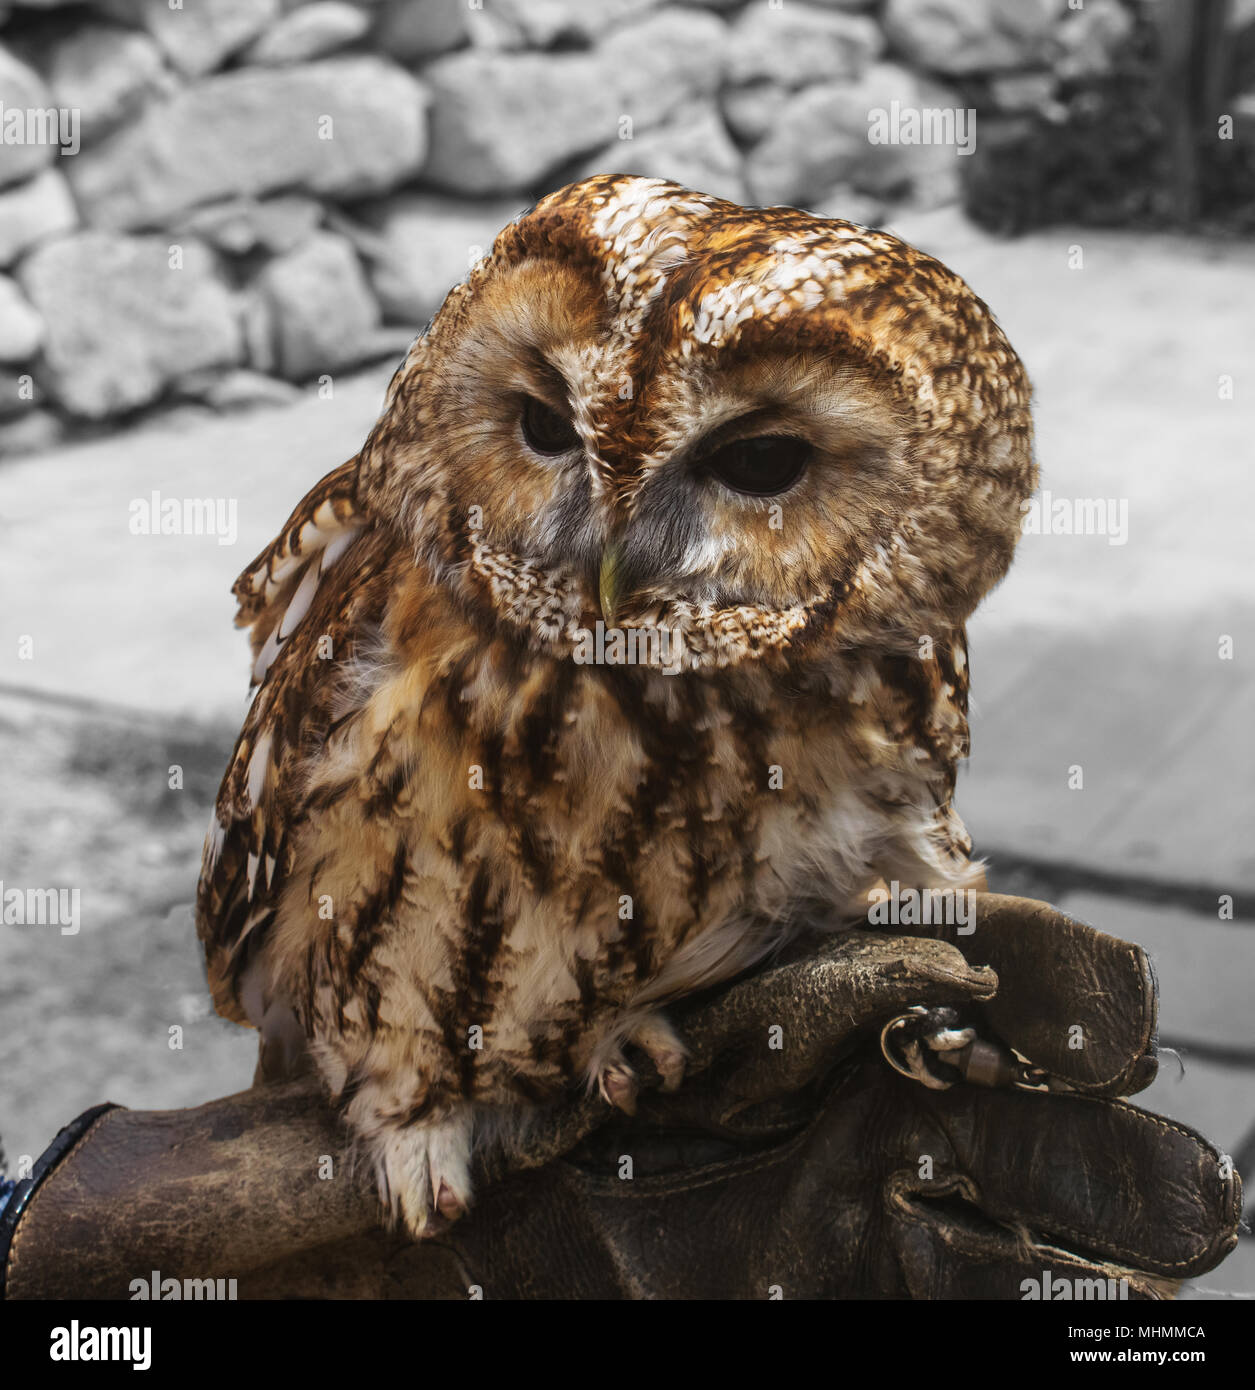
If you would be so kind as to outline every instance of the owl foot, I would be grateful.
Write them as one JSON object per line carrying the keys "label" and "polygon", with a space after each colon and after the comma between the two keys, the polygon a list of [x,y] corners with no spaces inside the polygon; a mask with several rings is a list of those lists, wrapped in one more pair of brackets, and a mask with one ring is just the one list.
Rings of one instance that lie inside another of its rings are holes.
{"label": "owl foot", "polygon": [[636,1113],[639,1082],[636,1073],[624,1060],[620,1059],[605,1066],[598,1075],[598,1087],[601,1095],[607,1102],[631,1116]]}
{"label": "owl foot", "polygon": [[687,1061],[687,1049],[671,1024],[663,1014],[657,1012],[645,1020],[628,1036],[628,1041],[644,1051],[659,1075],[663,1092],[675,1092],[683,1079]]}
{"label": "owl foot", "polygon": [[[649,1059],[660,1079],[660,1089],[665,1092],[675,1091],[683,1080],[687,1059],[687,1050],[679,1036],[663,1014],[655,1013],[642,1019],[627,1035],[627,1042],[640,1049]],[[599,1092],[608,1103],[630,1115],[636,1114],[640,1082],[638,1074],[616,1047],[610,1056],[596,1072]]]}
{"label": "owl foot", "polygon": [[438,1121],[385,1131],[375,1142],[376,1172],[380,1197],[394,1219],[418,1240],[435,1234],[462,1215],[470,1205],[472,1193],[470,1170],[472,1125],[469,1105]]}

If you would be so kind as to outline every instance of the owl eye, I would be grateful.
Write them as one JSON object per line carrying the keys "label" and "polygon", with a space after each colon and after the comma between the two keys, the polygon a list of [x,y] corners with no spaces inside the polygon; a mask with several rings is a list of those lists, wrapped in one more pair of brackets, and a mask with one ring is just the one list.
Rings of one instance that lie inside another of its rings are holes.
{"label": "owl eye", "polygon": [[770,496],[786,491],[800,478],[810,457],[811,447],[807,441],[791,436],[756,436],[736,440],[724,446],[702,460],[703,469],[733,491],[756,496]]}
{"label": "owl eye", "polygon": [[580,439],[571,422],[538,399],[529,396],[525,400],[521,416],[521,428],[525,441],[534,452],[544,455],[555,455],[565,453],[579,446]]}

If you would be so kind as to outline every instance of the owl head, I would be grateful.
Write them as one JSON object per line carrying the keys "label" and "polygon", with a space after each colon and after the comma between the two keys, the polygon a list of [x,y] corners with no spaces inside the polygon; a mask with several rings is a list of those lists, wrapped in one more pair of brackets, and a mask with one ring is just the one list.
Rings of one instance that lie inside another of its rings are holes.
{"label": "owl head", "polygon": [[1035,487],[1029,386],[1023,367],[990,313],[955,273],[890,234],[788,208],[746,208],[656,179],[597,175],[550,195],[499,234],[491,251],[451,293],[390,384],[386,408],[360,459],[364,503],[408,532],[420,556],[472,607],[534,646],[565,656],[588,624],[665,629],[689,671],[760,661],[789,666],[868,641],[906,648],[960,624],[1008,567],[1019,532],[1020,503]]}

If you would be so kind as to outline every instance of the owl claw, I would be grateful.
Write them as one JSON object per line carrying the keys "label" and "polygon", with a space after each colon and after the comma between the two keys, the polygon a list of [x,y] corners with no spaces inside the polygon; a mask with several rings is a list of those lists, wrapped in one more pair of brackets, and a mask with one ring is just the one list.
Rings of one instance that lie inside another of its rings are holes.
{"label": "owl claw", "polygon": [[466,1207],[461,1199],[456,1194],[448,1182],[441,1180],[435,1200],[438,1212],[448,1221],[454,1221],[464,1214]]}
{"label": "owl claw", "polygon": [[470,1164],[472,1130],[470,1108],[465,1106],[441,1121],[385,1131],[376,1156],[380,1194],[394,1218],[417,1240],[437,1234],[468,1210],[471,1199]]}
{"label": "owl claw", "polygon": [[960,1028],[942,1028],[924,1036],[921,1041],[934,1052],[943,1053],[958,1051],[972,1043],[976,1036],[975,1029],[970,1027]]}
{"label": "owl claw", "polygon": [[[679,1087],[685,1072],[688,1054],[685,1045],[666,1017],[660,1012],[639,1015],[625,1030],[626,1040],[645,1054],[656,1072],[662,1092],[673,1092]],[[635,1115],[641,1083],[637,1073],[625,1058],[612,1034],[590,1068],[597,1081],[598,1090],[606,1102],[629,1115]]]}
{"label": "owl claw", "polygon": [[674,1092],[678,1089],[684,1077],[687,1059],[685,1052],[664,1051],[658,1054],[650,1054],[651,1059],[661,1078],[661,1090],[666,1093]]}
{"label": "owl claw", "polygon": [[636,1074],[625,1062],[619,1061],[611,1064],[604,1068],[599,1077],[599,1089],[602,1096],[607,1102],[630,1116],[636,1114],[639,1083]]}
{"label": "owl claw", "polygon": [[629,1041],[646,1053],[660,1078],[660,1089],[664,1092],[675,1092],[683,1080],[687,1061],[687,1049],[671,1024],[662,1014],[655,1014],[638,1026],[629,1036]]}

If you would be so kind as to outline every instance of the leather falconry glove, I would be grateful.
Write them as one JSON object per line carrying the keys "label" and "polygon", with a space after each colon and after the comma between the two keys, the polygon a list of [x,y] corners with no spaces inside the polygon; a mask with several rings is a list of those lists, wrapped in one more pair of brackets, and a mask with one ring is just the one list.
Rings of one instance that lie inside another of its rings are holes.
{"label": "leather falconry glove", "polygon": [[170,1296],[186,1280],[235,1280],[237,1297],[508,1298],[1023,1298],[1044,1279],[1127,1279],[1129,1298],[1158,1298],[1218,1263],[1237,1241],[1241,1185],[1225,1157],[1195,1132],[1124,1102],[1155,1077],[1156,985],[1146,954],[1038,902],[978,893],[969,933],[945,940],[860,929],[797,944],[789,957],[671,1011],[691,1053],[687,1079],[674,1095],[645,1087],[633,1118],[583,1096],[546,1111],[532,1129],[486,1154],[476,1208],[420,1245],[383,1229],[372,1182],[344,1154],[345,1136],[311,1080],[257,1088],[192,1109],[161,1113],[98,1107],[62,1132],[0,1217],[0,1262],[7,1298]]}

